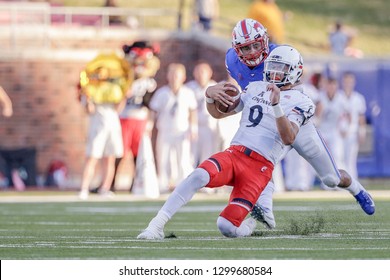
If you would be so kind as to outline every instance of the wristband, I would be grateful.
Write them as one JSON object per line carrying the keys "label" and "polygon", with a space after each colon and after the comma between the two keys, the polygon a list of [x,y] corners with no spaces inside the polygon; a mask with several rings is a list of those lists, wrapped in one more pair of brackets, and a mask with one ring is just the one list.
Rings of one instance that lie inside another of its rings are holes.
{"label": "wristband", "polygon": [[211,98],[206,96],[206,103],[207,103],[211,104],[215,102],[215,100]]}
{"label": "wristband", "polygon": [[277,104],[273,105],[272,106],[274,112],[275,118],[279,118],[284,116],[284,112],[282,108],[278,102]]}

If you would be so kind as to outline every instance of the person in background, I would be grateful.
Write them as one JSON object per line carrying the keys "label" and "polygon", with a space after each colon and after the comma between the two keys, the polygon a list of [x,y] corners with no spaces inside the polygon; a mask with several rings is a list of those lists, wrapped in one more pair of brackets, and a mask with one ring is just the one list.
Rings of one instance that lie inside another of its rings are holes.
{"label": "person in background", "polygon": [[176,185],[180,181],[190,174],[193,169],[191,158],[191,142],[197,138],[198,130],[196,109],[197,111],[197,104],[194,92],[184,85],[186,78],[186,70],[184,65],[179,63],[172,63],[168,66],[166,75],[168,83],[157,90],[151,99],[149,106],[154,123],[157,131],[156,142],[156,157],[158,178],[161,192],[171,191]]}
{"label": "person in background", "polygon": [[11,117],[13,114],[13,107],[12,102],[10,98],[4,89],[0,85],[0,101],[1,115],[7,118]]}
{"label": "person in background", "polygon": [[364,143],[366,136],[366,118],[365,114],[367,109],[365,97],[360,93],[355,90],[356,80],[355,75],[351,72],[345,72],[342,77],[342,94],[346,97],[348,105],[346,110],[349,112],[350,122],[343,140],[344,159],[346,166],[346,168],[354,178],[358,178],[357,163],[358,152],[360,144]]}
{"label": "person in background", "polygon": [[352,39],[350,35],[343,30],[343,25],[341,21],[337,21],[334,26],[334,30],[329,34],[329,41],[332,54],[343,56],[345,55],[345,51],[351,39]]}
{"label": "person in background", "polygon": [[111,189],[111,191],[115,191],[115,180],[117,171],[122,159],[130,157],[133,159],[133,171],[131,172],[133,176],[131,185],[129,190],[132,191],[136,175],[135,168],[140,147],[149,119],[149,110],[147,106],[147,98],[153,94],[157,87],[157,83],[154,78],[160,67],[160,61],[157,56],[158,52],[158,48],[145,41],[138,41],[130,45],[124,45],[123,50],[125,54],[125,59],[129,62],[130,66],[134,71],[134,80],[126,96],[126,103],[123,109],[120,113],[120,120],[122,131],[122,136],[124,148],[124,157],[116,159],[115,166],[115,173]]}
{"label": "person in background", "polygon": [[352,28],[347,28],[340,20],[335,22],[333,29],[329,34],[329,42],[331,53],[338,56],[345,56],[357,58],[361,58],[364,56],[363,52],[359,49],[353,47],[353,42],[356,37],[356,30]]}
{"label": "person in background", "polygon": [[321,102],[323,106],[323,110],[320,122],[318,128],[324,140],[331,152],[336,163],[340,168],[345,169],[345,166],[343,152],[343,140],[345,136],[347,128],[350,124],[348,108],[349,105],[344,95],[342,95],[339,88],[339,84],[336,78],[332,77],[328,77],[325,87],[325,91],[321,93]]}
{"label": "person in background", "polygon": [[194,167],[207,158],[209,155],[214,153],[219,150],[218,120],[212,117],[207,111],[205,100],[205,91],[210,86],[217,83],[212,79],[213,71],[209,63],[205,61],[198,61],[194,67],[193,74],[194,79],[185,84],[186,86],[194,91],[197,102],[198,133],[198,137],[194,141],[192,145],[193,163]]}
{"label": "person in background", "polygon": [[206,31],[206,32],[211,30],[213,26],[213,22],[219,15],[219,1],[217,0],[195,0],[195,8],[196,14],[198,18],[198,23],[199,23],[202,30]]}
{"label": "person in background", "polygon": [[[0,85],[0,115],[6,118],[10,118],[13,114],[13,105],[11,100],[9,96],[4,89]],[[3,174],[0,169],[0,181],[5,180],[3,181],[7,181],[7,185],[9,183],[8,180],[4,174]],[[22,187],[20,190],[24,190],[24,184],[21,178],[19,177],[17,182],[19,182]],[[12,176],[14,177],[13,173],[16,173],[12,171]],[[16,182],[14,184],[16,187]],[[1,156],[0,159],[2,159]],[[2,167],[1,164],[0,167]]]}
{"label": "person in background", "polygon": [[251,18],[261,23],[267,30],[269,38],[272,43],[280,44],[285,42],[285,38],[284,15],[274,0],[254,0],[250,7],[248,14],[248,18]]}
{"label": "person in background", "polygon": [[87,64],[86,68],[80,73],[80,81],[81,101],[89,115],[89,124],[86,155],[86,161],[83,173],[79,198],[83,200],[87,199],[89,195],[89,188],[93,178],[98,161],[102,159],[104,167],[104,172],[103,181],[98,194],[108,197],[114,195],[110,191],[115,169],[115,159],[123,156],[123,147],[119,117],[118,112],[124,104],[125,98],[125,94],[132,81],[132,73],[127,62],[123,59],[114,54],[101,54]]}

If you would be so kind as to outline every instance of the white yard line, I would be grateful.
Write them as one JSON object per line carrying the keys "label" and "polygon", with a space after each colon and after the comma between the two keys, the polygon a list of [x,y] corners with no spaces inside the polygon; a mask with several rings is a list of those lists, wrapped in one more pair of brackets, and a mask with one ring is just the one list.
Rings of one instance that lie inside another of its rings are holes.
{"label": "white yard line", "polygon": [[[28,202],[32,203],[39,202],[83,202],[78,197],[78,192],[71,193],[67,192],[63,193],[59,192],[54,194],[52,192],[48,193],[40,191],[27,191],[25,192],[0,192],[0,203],[9,203]],[[345,191],[334,191],[314,190],[316,191],[300,192],[278,192],[274,194],[274,199],[279,200],[310,199],[353,199],[351,195]],[[168,198],[168,194],[165,194],[156,199],[149,199],[142,195],[123,194],[119,193],[112,198],[104,198],[94,194],[90,195],[87,201],[95,202],[108,201],[120,201],[124,202],[129,201],[164,201]],[[228,200],[229,193],[219,193],[215,194],[197,193],[192,200]],[[390,200],[390,190],[372,190],[370,193],[374,199],[385,200]]]}

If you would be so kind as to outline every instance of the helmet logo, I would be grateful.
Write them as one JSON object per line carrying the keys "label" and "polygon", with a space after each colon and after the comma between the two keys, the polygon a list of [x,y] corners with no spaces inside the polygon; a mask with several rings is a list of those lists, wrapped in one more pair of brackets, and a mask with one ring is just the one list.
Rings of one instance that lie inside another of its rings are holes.
{"label": "helmet logo", "polygon": [[250,38],[249,35],[248,30],[246,25],[246,21],[244,20],[242,20],[241,23],[241,27],[243,34],[243,35],[245,39],[249,39]]}
{"label": "helmet logo", "polygon": [[259,22],[255,22],[253,27],[255,27],[253,28],[257,31],[259,31],[263,29],[263,27]]}
{"label": "helmet logo", "polygon": [[270,59],[274,59],[278,60],[282,59],[282,57],[278,55],[272,55],[270,58]]}

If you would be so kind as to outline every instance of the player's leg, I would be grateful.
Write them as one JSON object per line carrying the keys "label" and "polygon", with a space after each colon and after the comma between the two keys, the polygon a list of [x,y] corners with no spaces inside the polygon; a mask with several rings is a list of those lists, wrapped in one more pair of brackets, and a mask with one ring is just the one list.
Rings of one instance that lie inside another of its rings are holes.
{"label": "player's leg", "polygon": [[176,187],[158,213],[150,222],[148,226],[142,233],[138,235],[138,239],[164,239],[164,232],[163,232],[165,225],[181,207],[185,205],[193,196],[198,190],[206,185],[210,180],[210,175],[205,169],[201,168],[197,168],[185,179]]}
{"label": "player's leg", "polygon": [[205,161],[197,168],[175,188],[156,216],[151,221],[148,226],[137,238],[140,239],[163,239],[164,235],[163,230],[165,225],[181,207],[185,205],[193,196],[198,190],[207,185],[210,187],[218,187],[230,183],[233,177],[233,172],[231,154],[227,152],[221,152],[213,156]]}
{"label": "player's leg", "polygon": [[370,215],[375,212],[375,206],[371,197],[362,185],[357,180],[353,178],[344,170],[339,170],[336,165],[329,150],[327,148],[320,134],[313,125],[307,126],[311,123],[308,123],[302,131],[301,137],[297,138],[294,143],[294,147],[300,155],[306,159],[315,170],[323,183],[332,188],[339,187],[345,189],[353,195],[364,211],[365,213]]}
{"label": "player's leg", "polygon": [[[252,217],[245,219],[247,215],[253,208],[261,194],[264,190],[272,175],[272,170],[270,167],[268,174],[264,173],[259,174],[258,171],[263,165],[265,161],[254,162],[243,157],[242,160],[237,160],[233,163],[236,174],[234,178],[235,183],[231,195],[229,203],[221,213],[217,221],[217,226],[222,234],[227,237],[241,237],[250,236],[256,227],[256,220]],[[272,203],[272,194],[270,199],[266,201]]]}

